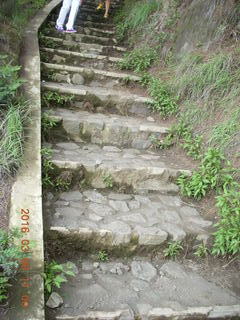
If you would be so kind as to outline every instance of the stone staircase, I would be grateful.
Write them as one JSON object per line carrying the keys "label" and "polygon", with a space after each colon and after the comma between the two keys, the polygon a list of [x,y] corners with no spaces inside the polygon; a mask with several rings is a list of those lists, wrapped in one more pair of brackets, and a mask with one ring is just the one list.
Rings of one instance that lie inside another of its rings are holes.
{"label": "stone staircase", "polygon": [[[62,287],[61,294],[65,302],[57,311],[49,312],[49,319],[67,320],[88,319],[214,319],[222,319],[226,315],[232,319],[239,312],[238,299],[233,292],[219,287],[205,280],[197,274],[174,262],[156,261],[148,254],[161,252],[169,240],[188,242],[196,244],[208,238],[213,223],[202,218],[196,208],[183,202],[178,195],[178,188],[173,180],[181,173],[191,174],[184,162],[180,163],[171,159],[162,151],[157,151],[151,148],[151,136],[164,137],[169,129],[149,112],[148,104],[152,101],[138,84],[139,77],[131,73],[118,71],[117,65],[126,49],[118,44],[114,36],[114,26],[110,20],[105,20],[102,13],[96,12],[94,2],[85,1],[77,19],[78,33],[74,34],[58,33],[53,29],[57,14],[53,14],[47,28],[41,32],[40,42],[42,77],[42,94],[54,92],[71,98],[70,105],[44,106],[43,112],[47,112],[50,119],[57,123],[57,130],[52,130],[51,139],[43,145],[53,149],[52,161],[58,173],[68,173],[74,182],[74,187],[66,192],[46,193],[44,200],[45,237],[47,242],[53,245],[57,242],[67,259],[70,251],[77,268],[77,276]],[[109,262],[96,262],[93,257],[97,250],[104,250],[116,257]],[[111,15],[119,6],[119,2],[115,0],[112,4]],[[130,254],[132,258],[123,258]]]}

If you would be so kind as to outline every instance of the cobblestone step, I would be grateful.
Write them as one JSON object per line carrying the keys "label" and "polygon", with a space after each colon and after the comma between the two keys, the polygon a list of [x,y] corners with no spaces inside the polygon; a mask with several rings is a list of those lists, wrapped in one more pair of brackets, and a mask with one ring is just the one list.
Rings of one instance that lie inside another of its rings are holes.
{"label": "cobblestone step", "polygon": [[41,48],[41,61],[45,62],[58,63],[63,63],[66,65],[75,66],[79,66],[91,68],[96,68],[106,70],[113,70],[117,62],[122,61],[122,59],[117,57],[95,54],[97,53],[83,53],[74,51],[70,51],[58,49],[47,48],[43,47],[45,48]]}
{"label": "cobblestone step", "polygon": [[[84,251],[93,252],[97,249],[105,248],[109,250],[116,250],[124,246],[126,252],[135,252],[144,247],[150,250],[155,248],[170,239],[177,241],[182,241],[188,236],[198,237],[198,239],[204,239],[208,238],[208,229],[212,224],[212,222],[202,219],[195,208],[183,204],[180,198],[176,196],[162,195],[156,194],[145,196],[134,194],[125,194],[110,192],[99,192],[91,189],[83,192],[75,191],[65,192],[59,195],[52,202],[48,200],[45,204],[45,215],[48,222],[48,238],[59,239],[63,242],[63,246],[68,245],[67,243],[72,242],[75,247]],[[74,238],[77,243],[73,243]]]}
{"label": "cobblestone step", "polygon": [[96,258],[90,257],[81,262],[75,261],[75,269],[78,275],[62,286],[64,290],[59,290],[64,302],[63,306],[52,312],[57,320],[121,320],[125,319],[130,320],[156,320],[167,319],[171,320],[175,319],[179,320],[234,319],[239,319],[240,311],[239,300],[234,293],[229,290],[217,285],[212,281],[209,281],[187,266],[185,267],[176,262],[157,261],[149,262],[139,257],[134,259],[120,260],[105,262],[96,262]]}
{"label": "cobblestone step", "polygon": [[150,138],[152,134],[162,140],[167,133],[168,129],[157,124],[151,121],[147,121],[144,119],[139,119],[132,117],[127,117],[116,115],[112,115],[96,113],[91,113],[84,111],[72,111],[64,109],[54,109],[48,117],[61,123],[61,126],[68,136],[73,140],[77,142],[85,142],[102,145],[111,145],[119,147],[126,147],[140,149],[146,149],[151,146],[151,142]]}
{"label": "cobblestone step", "polygon": [[[99,145],[89,144],[82,145],[71,142],[61,142],[50,146],[53,150],[53,156],[52,161],[56,167],[62,170],[69,169],[78,173],[79,169],[83,168],[85,173],[85,181],[94,188],[106,188],[110,179],[111,183],[119,186],[119,188],[123,187],[130,188],[134,190],[157,191],[164,193],[176,193],[178,188],[173,184],[168,183],[182,173],[190,174],[190,170],[184,170],[179,166],[171,166],[166,156],[149,151],[142,151],[135,149],[122,149],[112,146],[108,146],[100,147]],[[79,126],[74,129],[79,133]],[[168,187],[165,189],[167,183]],[[70,130],[74,130],[72,127]]]}
{"label": "cobblestone step", "polygon": [[106,110],[115,107],[122,114],[131,114],[136,112],[140,113],[145,114],[149,113],[148,104],[152,101],[150,98],[133,94],[132,94],[130,89],[120,90],[110,89],[102,87],[93,87],[82,85],[73,85],[65,83],[42,82],[42,87],[44,90],[57,92],[61,94],[73,95],[78,101],[88,102],[94,107],[100,106]]}
{"label": "cobblestone step", "polygon": [[70,51],[70,50],[74,50],[74,51],[78,50],[83,53],[105,54],[114,55],[125,52],[127,50],[123,47],[121,47],[114,45],[105,45],[86,43],[72,40],[72,37],[62,37],[62,38],[58,36],[57,31],[55,37],[43,36],[41,38],[41,43],[40,41],[41,46],[49,47],[53,49],[64,49]]}
{"label": "cobblestone step", "polygon": [[98,86],[102,86],[106,88],[113,88],[118,87],[123,85],[126,78],[128,82],[133,83],[140,81],[140,77],[128,73],[118,72],[114,72],[97,69],[91,68],[79,67],[69,66],[61,64],[45,63],[41,63],[42,70],[46,78],[49,74],[54,76],[54,81],[59,82],[66,82],[72,84],[84,84],[95,87],[98,82]]}

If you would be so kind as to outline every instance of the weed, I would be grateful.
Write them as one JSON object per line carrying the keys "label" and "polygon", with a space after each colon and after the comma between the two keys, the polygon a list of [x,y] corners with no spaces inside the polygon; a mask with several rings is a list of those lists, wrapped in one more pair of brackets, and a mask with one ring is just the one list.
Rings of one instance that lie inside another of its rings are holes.
{"label": "weed", "polygon": [[44,103],[45,106],[49,108],[56,105],[59,106],[59,105],[64,106],[69,105],[72,100],[73,100],[74,96],[72,94],[71,96],[59,94],[58,92],[47,91],[43,93],[42,99]]}
{"label": "weed", "polygon": [[137,72],[141,72],[147,70],[152,64],[155,60],[157,56],[157,54],[155,50],[150,48],[137,48],[128,53],[127,52],[124,56],[123,61],[119,62],[118,65],[120,69],[122,69],[133,70]]}
{"label": "weed", "polygon": [[53,118],[51,118],[51,113],[49,112],[45,112],[42,114],[41,125],[42,131],[44,135],[45,136],[49,135],[50,130],[55,127],[57,126],[58,121]]}
{"label": "weed", "polygon": [[204,244],[206,243],[201,243],[197,248],[195,252],[194,251],[194,255],[195,255],[200,258],[205,257],[208,255],[209,251],[206,245]]}
{"label": "weed", "polygon": [[106,174],[104,175],[103,176],[103,181],[108,188],[112,188],[114,184],[113,179],[111,175],[112,174]]}
{"label": "weed", "polygon": [[144,0],[146,1],[138,2],[126,1],[122,9],[118,13],[115,18],[116,26],[116,35],[118,40],[122,40],[128,32],[135,30],[140,26],[146,25],[148,19],[152,13],[156,11],[160,8],[161,4],[160,2],[155,0],[148,1]]}
{"label": "weed", "polygon": [[18,76],[18,71],[19,71],[21,67],[19,66],[13,66],[12,63],[8,62],[7,59],[7,55],[0,55],[0,103],[8,103],[12,97],[16,94],[17,89],[20,87],[23,82],[23,80],[19,79]]}
{"label": "weed", "polygon": [[51,160],[53,151],[52,150],[47,148],[43,148],[41,151],[42,159],[42,183],[44,188],[54,187],[54,184],[52,176],[54,169],[54,168],[53,164]]}
{"label": "weed", "polygon": [[154,111],[159,112],[162,117],[166,118],[173,115],[177,113],[178,109],[178,106],[175,100],[172,98],[170,93],[167,87],[163,84],[161,80],[156,78],[152,77],[149,83],[148,91],[150,95],[153,99],[153,101],[150,105],[151,109]]}
{"label": "weed", "polygon": [[163,251],[165,257],[173,258],[175,259],[177,255],[181,254],[180,253],[183,249],[183,248],[180,241],[172,241],[168,242],[168,247],[165,249]]}
{"label": "weed", "polygon": [[19,260],[24,256],[21,250],[20,246],[16,245],[16,239],[20,239],[21,235],[17,229],[10,230],[7,232],[1,229],[0,230],[0,267],[1,271],[0,280],[0,303],[7,299],[8,287],[10,286],[9,282],[11,278],[12,278],[16,275],[19,265]]}
{"label": "weed", "polygon": [[54,287],[60,288],[62,284],[62,283],[67,282],[66,276],[75,276],[75,274],[73,271],[72,265],[66,263],[65,265],[61,264],[56,263],[58,262],[53,261],[49,263],[45,263],[45,270],[43,274],[45,291],[49,294],[53,291]]}
{"label": "weed", "polygon": [[199,200],[200,199],[205,196],[207,192],[211,190],[216,188],[221,182],[221,175],[223,171],[223,163],[225,158],[219,150],[215,149],[209,148],[205,154],[203,158],[199,169],[193,173],[194,174],[190,177],[183,174],[177,180],[177,182],[180,187],[182,194],[189,197],[193,197]]}
{"label": "weed", "polygon": [[27,120],[27,103],[21,104],[10,105],[5,115],[3,120],[0,124],[0,152],[1,156],[0,161],[0,173],[5,173],[10,174],[15,173],[20,166],[22,162],[23,156],[23,148],[24,128],[24,124]]}
{"label": "weed", "polygon": [[218,208],[220,218],[219,222],[215,225],[218,230],[214,234],[214,243],[212,251],[212,254],[217,255],[236,254],[240,253],[240,184],[228,177],[228,182],[224,185],[223,189],[216,198],[216,204]]}
{"label": "weed", "polygon": [[103,251],[99,251],[98,254],[98,260],[104,262],[109,260],[109,259],[108,255],[106,251],[102,250]]}
{"label": "weed", "polygon": [[57,177],[54,183],[54,187],[58,190],[64,191],[68,191],[70,189],[71,183],[71,182],[61,178],[62,177]]}

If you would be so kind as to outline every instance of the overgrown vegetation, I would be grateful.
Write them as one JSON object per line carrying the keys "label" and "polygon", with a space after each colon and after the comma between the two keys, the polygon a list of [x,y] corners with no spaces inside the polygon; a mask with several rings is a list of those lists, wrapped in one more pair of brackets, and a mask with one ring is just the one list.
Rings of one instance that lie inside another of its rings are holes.
{"label": "overgrown vegetation", "polygon": [[10,285],[10,280],[16,275],[19,265],[19,259],[23,257],[23,253],[21,251],[20,247],[16,243],[16,239],[20,238],[20,233],[16,230],[9,230],[9,232],[0,229],[0,303],[4,301],[8,298],[8,289]]}
{"label": "overgrown vegetation", "polygon": [[169,243],[168,241],[168,246],[163,251],[165,257],[168,257],[174,259],[178,256],[183,249],[183,246],[182,246],[180,241],[170,241]]}
{"label": "overgrown vegetation", "polygon": [[51,108],[55,106],[62,106],[67,107],[71,105],[71,101],[73,100],[74,96],[72,95],[66,95],[60,94],[57,92],[49,91],[45,91],[42,96],[43,105],[49,108]]}
{"label": "overgrown vegetation", "polygon": [[45,263],[45,269],[43,274],[45,291],[48,295],[52,293],[52,292],[55,287],[60,288],[62,284],[62,283],[67,282],[66,276],[75,276],[75,273],[73,272],[73,268],[71,263],[59,264],[55,261],[53,261],[49,263]]}

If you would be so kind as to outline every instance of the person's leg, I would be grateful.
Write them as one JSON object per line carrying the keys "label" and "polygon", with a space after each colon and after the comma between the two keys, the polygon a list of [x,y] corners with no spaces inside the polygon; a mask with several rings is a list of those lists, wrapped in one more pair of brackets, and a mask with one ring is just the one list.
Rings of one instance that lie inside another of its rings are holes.
{"label": "person's leg", "polygon": [[63,27],[66,17],[70,9],[72,0],[63,0],[63,2],[58,18],[56,22],[56,26],[59,27]]}
{"label": "person's leg", "polygon": [[108,16],[108,14],[110,6],[110,0],[106,0],[105,5],[105,12],[104,17],[107,18]]}
{"label": "person's leg", "polygon": [[73,30],[73,26],[75,21],[75,19],[77,15],[80,4],[80,0],[72,0],[72,3],[70,12],[67,24],[66,25],[66,29],[69,30]]}

